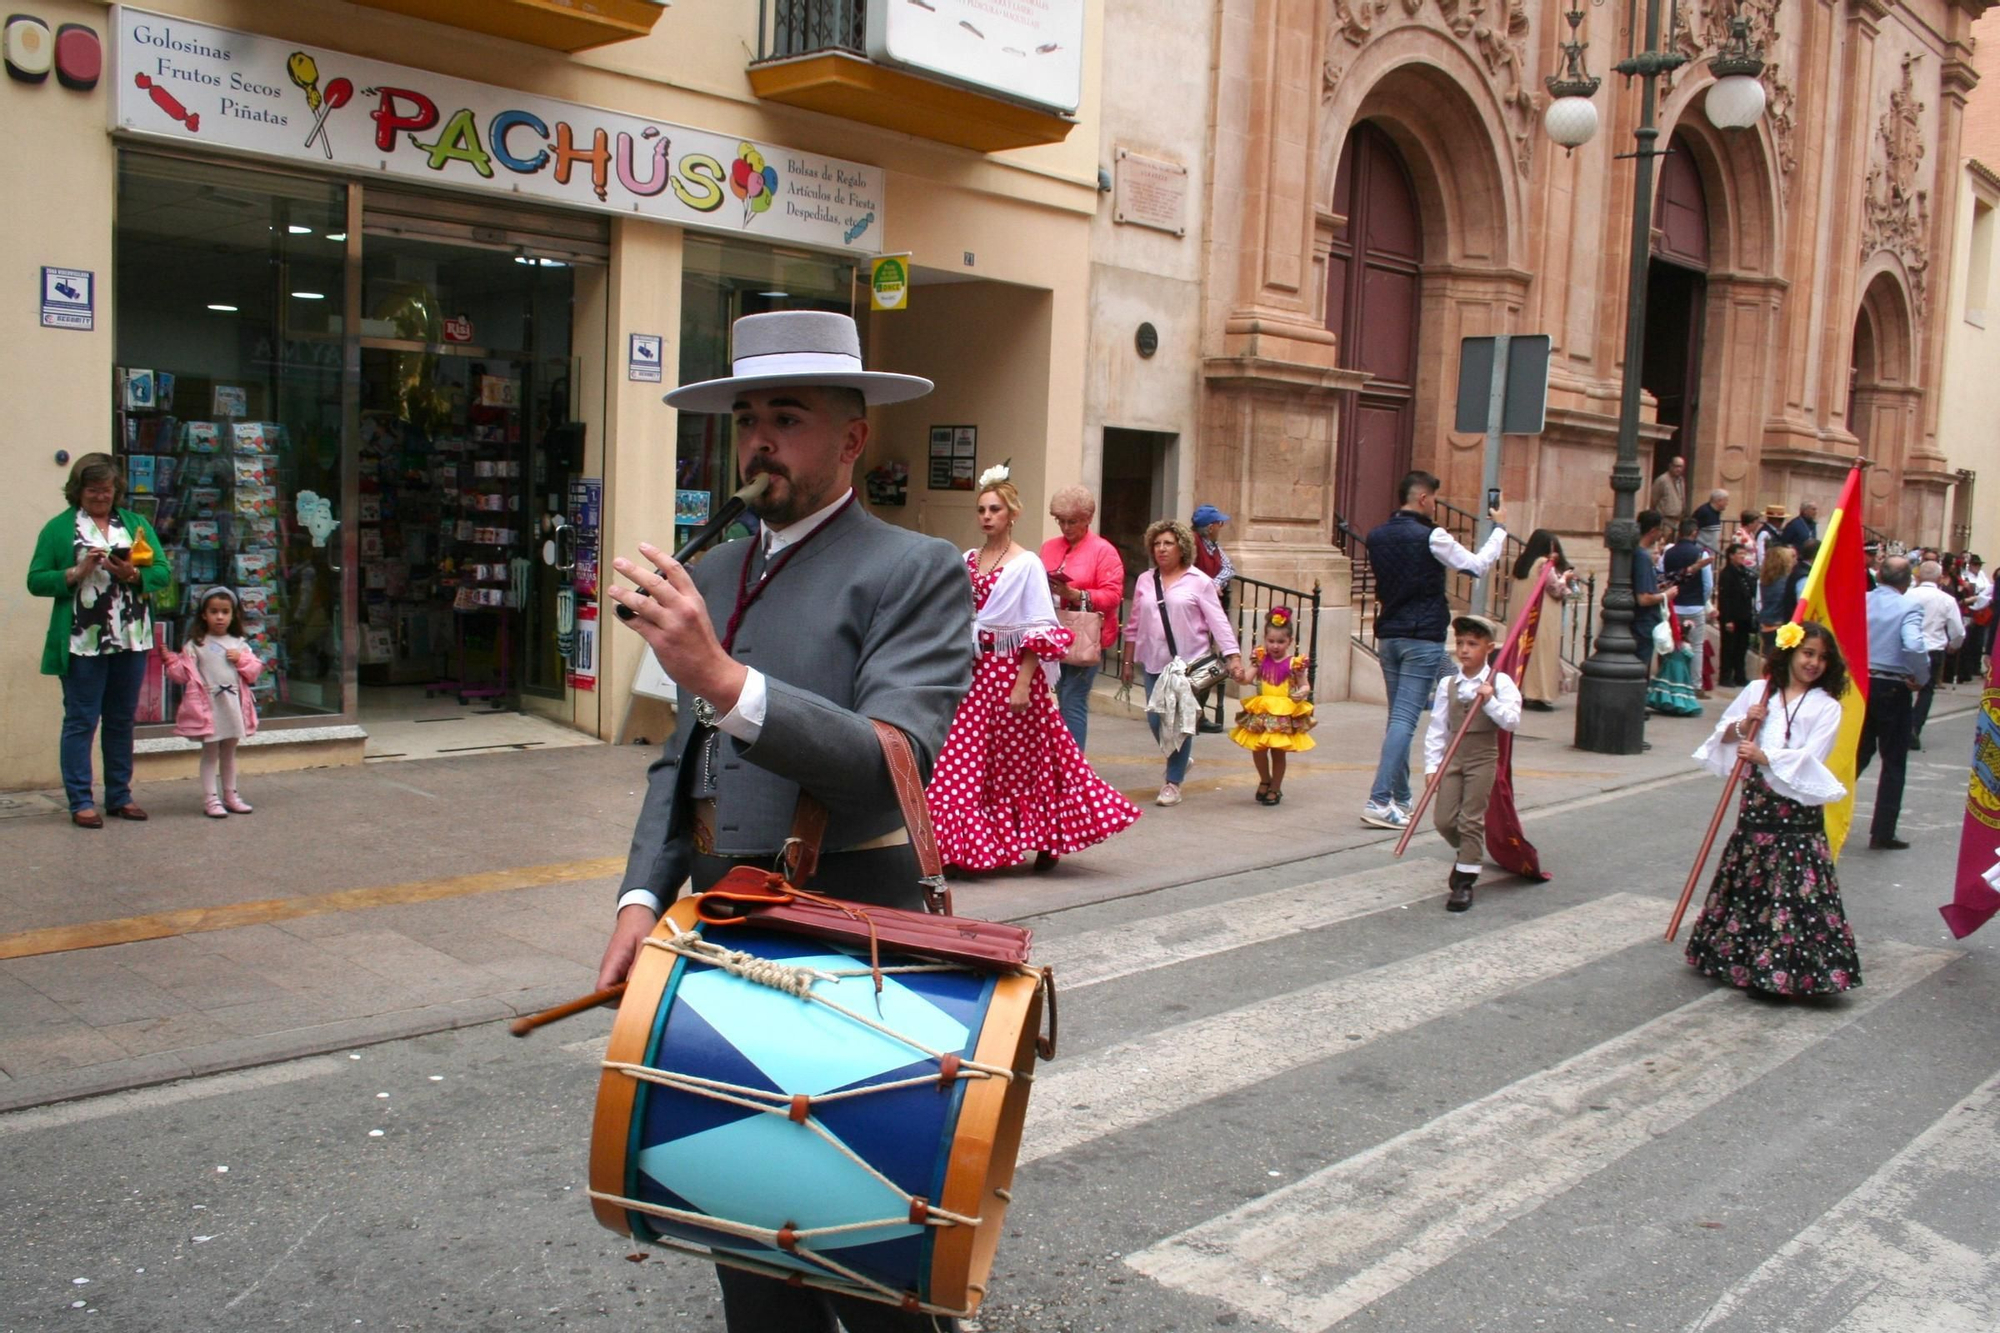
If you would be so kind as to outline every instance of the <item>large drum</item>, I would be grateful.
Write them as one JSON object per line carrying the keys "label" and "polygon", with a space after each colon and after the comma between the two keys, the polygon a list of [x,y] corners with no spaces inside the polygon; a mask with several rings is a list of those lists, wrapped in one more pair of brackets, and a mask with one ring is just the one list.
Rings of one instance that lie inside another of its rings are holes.
{"label": "large drum", "polygon": [[696,899],[683,899],[663,917],[630,972],[604,1062],[591,1143],[590,1184],[594,1210],[603,1225],[640,1240],[702,1253],[715,1261],[917,1311],[962,1317],[977,1310],[1000,1238],[1025,1114],[1042,1008],[1043,974],[1033,969],[984,970],[880,948],[878,978],[868,948],[747,924],[704,925]]}

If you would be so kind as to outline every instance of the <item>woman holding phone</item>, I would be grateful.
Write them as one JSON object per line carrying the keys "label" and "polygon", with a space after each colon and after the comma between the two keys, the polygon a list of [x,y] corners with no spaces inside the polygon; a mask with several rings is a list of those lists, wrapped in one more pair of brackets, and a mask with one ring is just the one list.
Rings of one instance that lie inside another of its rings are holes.
{"label": "woman holding phone", "polygon": [[41,673],[62,678],[64,705],[59,761],[73,825],[100,830],[105,824],[93,797],[92,740],[100,731],[104,768],[104,811],[115,818],[144,822],[148,814],[132,801],[133,728],[147,660],[154,641],[149,595],[167,586],[171,572],[157,556],[160,541],[145,517],[118,506],[124,495],[123,473],[110,455],[90,452],[76,459],[63,492],[69,506],[47,522],[39,535],[27,575],[28,592],[53,599]]}

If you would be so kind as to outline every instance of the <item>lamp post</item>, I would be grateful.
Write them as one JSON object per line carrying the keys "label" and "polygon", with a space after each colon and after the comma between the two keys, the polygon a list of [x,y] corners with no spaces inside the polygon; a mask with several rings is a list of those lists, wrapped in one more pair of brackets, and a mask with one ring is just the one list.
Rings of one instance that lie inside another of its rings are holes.
{"label": "lamp post", "polygon": [[[1636,605],[1631,576],[1638,535],[1634,498],[1644,480],[1639,463],[1641,368],[1644,354],[1652,205],[1659,130],[1655,123],[1658,79],[1687,63],[1685,55],[1660,48],[1661,0],[1645,0],[1643,49],[1614,66],[1617,73],[1642,80],[1640,115],[1636,131],[1634,199],[1628,270],[1627,313],[1616,459],[1611,480],[1615,507],[1604,537],[1610,560],[1601,631],[1581,671],[1575,738],[1577,748],[1607,754],[1638,754],[1644,743],[1646,668],[1631,628]],[[1722,129],[1753,125],[1763,109],[1762,60],[1748,45],[1748,23],[1738,14],[1730,19],[1730,42],[1710,63],[1718,79],[1707,95],[1710,119]],[[1600,84],[1584,69],[1584,46],[1576,34],[1582,18],[1580,4],[1566,13],[1572,38],[1562,46],[1563,70],[1545,81],[1554,100],[1544,116],[1550,137],[1571,151],[1594,135],[1598,117],[1590,99]]]}

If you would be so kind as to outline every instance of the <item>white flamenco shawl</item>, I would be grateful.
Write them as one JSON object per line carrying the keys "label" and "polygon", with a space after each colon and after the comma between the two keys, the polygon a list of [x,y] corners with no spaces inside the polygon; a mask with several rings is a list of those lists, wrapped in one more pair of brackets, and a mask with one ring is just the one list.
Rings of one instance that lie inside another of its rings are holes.
{"label": "white flamenco shawl", "polygon": [[[1030,552],[1004,566],[983,607],[976,614],[973,629],[976,644],[982,637],[990,637],[993,654],[1016,658],[1032,635],[1061,629],[1042,562]],[[1039,665],[1051,689],[1058,679],[1060,662],[1041,658]]]}
{"label": "white flamenco shawl", "polygon": [[[1847,789],[1825,765],[1837,738],[1842,718],[1841,704],[1824,690],[1814,689],[1794,701],[1788,740],[1786,714],[1774,701],[1756,740],[1770,761],[1763,767],[1766,781],[1777,795],[1805,804],[1824,805],[1844,799]],[[1736,746],[1721,740],[1729,725],[1741,721],[1750,707],[1764,697],[1768,682],[1757,680],[1739,692],[1712,733],[1692,757],[1718,776],[1728,776],[1736,762]]]}

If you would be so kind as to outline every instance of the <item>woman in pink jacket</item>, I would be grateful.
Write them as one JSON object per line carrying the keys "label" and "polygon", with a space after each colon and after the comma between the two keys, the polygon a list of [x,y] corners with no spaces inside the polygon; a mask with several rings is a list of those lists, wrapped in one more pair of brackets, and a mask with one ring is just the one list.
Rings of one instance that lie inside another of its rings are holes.
{"label": "woman in pink jacket", "polygon": [[[1160,678],[1176,660],[1188,665],[1211,653],[1221,656],[1228,675],[1241,681],[1244,677],[1239,645],[1223,611],[1215,583],[1193,565],[1196,541],[1188,523],[1163,518],[1148,526],[1144,543],[1154,566],[1138,576],[1124,634],[1130,649],[1126,657],[1128,679],[1134,658],[1143,672],[1149,700]],[[1181,803],[1181,786],[1190,758],[1193,735],[1191,718],[1188,731],[1168,756],[1164,781],[1155,802],[1162,807]],[[1147,719],[1157,741],[1161,730],[1160,715],[1149,710]]]}
{"label": "woman in pink jacket", "polygon": [[[1099,651],[1109,651],[1118,635],[1118,607],[1123,595],[1123,563],[1116,549],[1107,539],[1089,530],[1097,506],[1093,494],[1085,487],[1075,486],[1060,490],[1051,498],[1049,511],[1060,532],[1042,545],[1040,555],[1056,605],[1063,610],[1095,612],[1104,616]],[[1056,690],[1061,717],[1080,750],[1086,749],[1090,694],[1101,664],[1078,665],[1063,662]]]}
{"label": "woman in pink jacket", "polygon": [[217,586],[203,594],[183,648],[175,654],[159,648],[167,675],[184,687],[174,722],[177,735],[201,741],[200,777],[205,813],[212,819],[253,812],[253,807],[239,795],[236,783],[235,753],[238,741],[257,732],[257,714],[249,686],[262,672],[262,665],[244,639],[239,603],[231,589]]}

